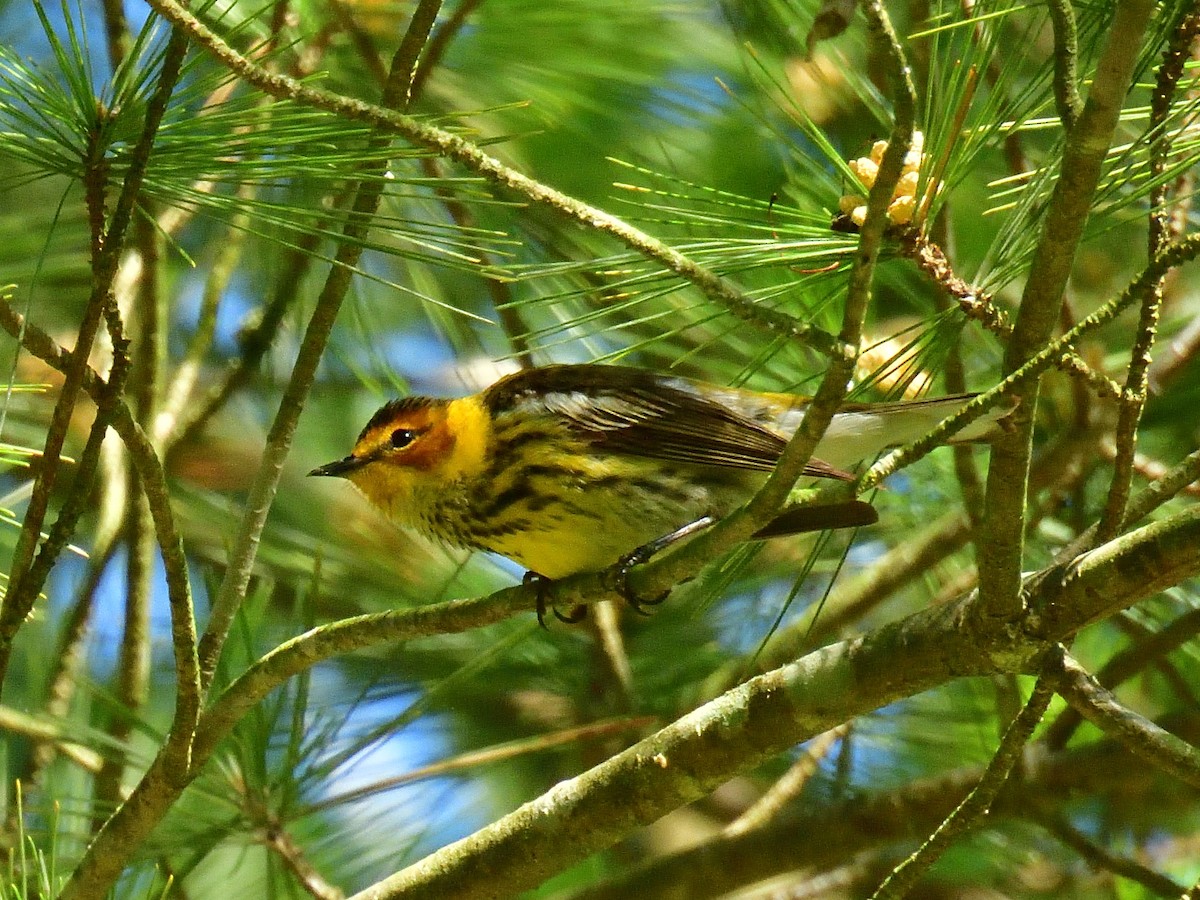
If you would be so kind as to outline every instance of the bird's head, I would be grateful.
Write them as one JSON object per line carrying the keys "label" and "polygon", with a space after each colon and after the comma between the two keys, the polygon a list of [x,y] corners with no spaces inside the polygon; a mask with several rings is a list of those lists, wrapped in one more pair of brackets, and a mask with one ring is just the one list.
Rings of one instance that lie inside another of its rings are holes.
{"label": "bird's head", "polygon": [[490,431],[487,417],[482,405],[473,398],[455,400],[409,397],[387,403],[374,414],[363,429],[348,456],[313,469],[308,475],[342,477],[352,482],[375,505],[385,512],[404,521],[419,515],[422,498],[433,496],[461,478],[478,473],[483,468]]}

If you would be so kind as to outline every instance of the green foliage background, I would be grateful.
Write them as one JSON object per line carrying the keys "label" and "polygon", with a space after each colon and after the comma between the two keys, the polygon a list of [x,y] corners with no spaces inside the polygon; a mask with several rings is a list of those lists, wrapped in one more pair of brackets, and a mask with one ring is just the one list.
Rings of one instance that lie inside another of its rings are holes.
{"label": "green foliage background", "polygon": [[[859,236],[829,227],[854,179],[846,165],[891,131],[894,90],[884,55],[854,11],[844,33],[808,47],[816,7],[809,1],[462,0],[442,8],[416,74],[409,113],[478,145],[518,172],[631,222],[736,285],[752,303],[735,311],[634,248],[402,139],[379,142],[368,125],[258,90],[193,44],[158,129],[112,291],[133,344],[127,400],[163,458],[202,628],[229,564],[271,427],[338,248],[349,202],[360,180],[383,193],[303,411],[214,682],[214,696],[272,648],[322,622],[491,593],[520,578],[512,564],[432,546],[384,521],[344,484],[304,478],[312,466],[344,455],[369,413],[392,395],[470,393],[520,364],[608,360],[768,390],[814,392],[827,360],[778,325],[782,321],[838,332]],[[128,852],[112,897],[299,897],[358,891],[588,769],[755,672],[957,596],[975,585],[971,527],[982,512],[985,448],[938,451],[894,476],[874,498],[882,519],[875,528],[734,550],[643,620],[619,608],[580,627],[539,630],[526,613],[484,627],[340,653],[289,680],[243,717],[149,838]],[[79,484],[64,461],[45,531],[72,492],[88,500],[78,527],[13,643],[1,704],[8,810],[3,837],[15,856],[0,896],[51,896],[165,741],[177,699],[163,567],[124,452],[111,436],[94,481]],[[46,4],[0,3],[0,274],[9,304],[70,348],[98,277],[85,189],[100,182],[111,216],[158,86],[170,28],[143,4]],[[941,180],[923,228],[975,296],[1014,316],[1067,146],[1048,9],[989,0],[889,5],[918,89],[917,125]],[[1120,756],[1090,724],[1054,742],[1050,723],[1033,740],[1063,768],[1061,780],[1002,805],[940,860],[914,896],[1153,897],[1200,878],[1196,789]],[[936,785],[988,760],[1032,682],[1012,673],[950,682],[847,723],[777,820],[819,828],[890,795],[909,818],[781,864],[759,866],[713,895],[766,896],[768,875],[793,896],[864,896],[939,820]],[[1150,203],[1174,216],[1177,237],[1190,233],[1197,96],[1190,57],[1166,119],[1149,131],[1152,81],[1183,4],[1165,4],[1152,16],[1071,276],[1061,331],[1118,295],[1145,264]],[[1115,404],[1095,383],[1124,380],[1137,323],[1130,311],[1074,346],[1095,379],[1047,374],[1037,413],[1023,570],[1040,570],[1102,514],[1113,476]],[[882,401],[924,385],[931,393],[986,390],[1001,381],[1006,340],[967,316],[952,287],[923,273],[894,231],[884,242],[852,396]],[[230,3],[193,7],[193,13],[260,67],[374,103],[414,5],[361,0]],[[798,746],[551,879],[530,896],[702,896],[677,850],[708,846],[806,752]],[[1152,599],[1081,631],[1072,652],[1093,672],[1124,650],[1140,659],[1121,688],[1123,703],[1196,736],[1196,582],[1183,579]],[[1135,489],[1197,448],[1195,280],[1186,269],[1169,275],[1138,448]],[[11,387],[3,402],[5,557],[13,555],[62,377],[6,338]],[[1118,3],[1077,3],[1079,90],[1086,96]],[[81,399],[66,431],[65,458],[83,459],[96,407]],[[784,859],[821,831],[778,834],[763,856]],[[1172,141],[1161,170],[1152,161],[1156,134]],[[89,357],[100,372],[112,362],[103,339]],[[1155,515],[1190,508],[1185,495]],[[1084,752],[1111,760],[1089,771]]]}

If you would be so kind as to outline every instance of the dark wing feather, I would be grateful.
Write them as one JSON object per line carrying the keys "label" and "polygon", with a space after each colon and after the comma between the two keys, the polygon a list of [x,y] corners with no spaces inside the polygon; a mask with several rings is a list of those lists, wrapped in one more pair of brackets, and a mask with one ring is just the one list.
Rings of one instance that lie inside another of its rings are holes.
{"label": "dark wing feather", "polygon": [[806,532],[843,528],[868,526],[878,521],[878,513],[870,504],[860,500],[848,500],[830,504],[787,507],[769,523],[753,535],[753,539],[764,539]]}
{"label": "dark wing feather", "polygon": [[[774,467],[787,443],[783,437],[705,395],[698,384],[681,378],[665,378],[643,370],[616,366],[566,365],[527,370],[504,379],[485,391],[484,400],[493,414],[532,403],[564,420],[581,437],[608,451],[701,465],[768,471]],[[852,477],[816,459],[809,462],[805,475],[846,479]]]}

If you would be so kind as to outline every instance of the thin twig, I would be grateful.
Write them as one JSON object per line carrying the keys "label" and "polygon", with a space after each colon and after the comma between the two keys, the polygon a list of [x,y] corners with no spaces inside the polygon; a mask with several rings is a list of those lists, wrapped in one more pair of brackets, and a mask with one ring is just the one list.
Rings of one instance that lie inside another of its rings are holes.
{"label": "thin twig", "polygon": [[848,730],[849,725],[842,725],[824,732],[811,740],[805,747],[801,755],[783,775],[747,809],[723,830],[722,836],[726,838],[733,837],[764,826],[778,816],[785,807],[795,801],[817,771],[823,759]]}
{"label": "thin twig", "polygon": [[[1124,515],[1132,483],[1134,458],[1137,447],[1137,432],[1148,391],[1148,373],[1163,300],[1163,280],[1161,277],[1143,299],[1120,405],[1114,439],[1117,451],[1110,488],[1095,536],[1097,543],[1103,543],[1116,534]],[[1156,183],[1150,192],[1149,203],[1148,252],[1153,259],[1171,239],[1166,208],[1168,187],[1162,178],[1172,146],[1172,136],[1165,131],[1178,83],[1190,54],[1190,47],[1200,29],[1200,13],[1192,11],[1184,15],[1174,31],[1157,73],[1155,88],[1151,96],[1149,129],[1153,136],[1150,147],[1148,179]]]}
{"label": "thin twig", "polygon": [[[1171,245],[1136,276],[1121,294],[1083,319],[1073,328],[1057,339],[1049,342],[997,385],[973,399],[960,410],[922,438],[890,453],[874,465],[857,480],[854,492],[860,493],[876,485],[899,468],[910,464],[944,442],[947,437],[972,422],[1003,397],[1012,395],[1017,386],[1034,379],[1053,366],[1055,361],[1077,344],[1084,335],[1109,322],[1125,309],[1142,298],[1163,273],[1195,258],[1200,252],[1200,235],[1191,235]],[[1024,491],[1026,480],[1024,476],[1017,481]]]}
{"label": "thin twig", "polygon": [[428,78],[440,63],[453,40],[464,27],[469,16],[482,4],[483,0],[461,0],[443,23],[433,33],[413,79],[412,92],[413,97],[421,97]]}
{"label": "thin twig", "polygon": [[[298,420],[308,396],[336,318],[349,286],[366,237],[384,191],[383,163],[364,164],[351,211],[346,220],[335,258],[308,324],[293,369],[266,440],[266,445],[222,582],[213,602],[213,606],[199,649],[202,682],[206,688],[211,683],[226,636],[247,589],[262,530],[273,501]],[[381,99],[385,106],[406,104],[410,95],[411,83],[417,60],[440,7],[440,0],[421,0],[395,58]],[[368,141],[367,159],[374,159],[390,142],[388,135],[378,128]]]}
{"label": "thin twig", "polygon": [[828,332],[778,311],[763,306],[722,277],[673,248],[608,213],[555,190],[502,164],[459,136],[386,108],[307,86],[291,78],[266,71],[238,53],[175,0],[149,0],[154,10],[188,35],[241,78],[272,96],[303,103],[351,120],[367,122],[384,131],[392,132],[458,163],[498,185],[545,206],[596,231],[606,233],[696,286],[706,297],[726,308],[732,315],[802,343],[832,359],[854,352]]}
{"label": "thin twig", "polygon": [[[300,293],[299,286],[311,269],[313,262],[312,252],[320,241],[320,236],[312,232],[306,232],[297,239],[296,246],[286,253],[280,267],[281,273],[272,293],[262,309],[255,324],[240,340],[240,354],[194,411],[181,410],[169,434],[163,436],[169,457],[179,447],[187,445],[199,435],[205,426],[254,375],[271,347],[288,311],[295,303]],[[334,202],[333,209],[343,209],[343,202]]]}
{"label": "thin twig", "polygon": [[263,845],[276,854],[293,875],[304,891],[317,900],[341,900],[345,896],[344,892],[328,881],[308,858],[303,849],[287,830],[283,822],[273,821],[260,830],[259,839]]}
{"label": "thin twig", "polygon": [[[758,654],[757,664],[770,669],[796,657],[804,650],[833,640],[852,623],[859,622],[904,585],[926,573],[943,560],[963,548],[969,540],[971,525],[964,513],[954,511],[894,546],[862,575],[841,579],[835,584],[817,621],[801,619],[777,631]],[[743,670],[744,662],[740,660],[722,668],[709,683],[726,688],[732,685],[734,673]]]}
{"label": "thin twig", "polygon": [[5,706],[0,706],[0,731],[23,735],[38,744],[49,744],[85,771],[93,773],[99,770],[103,758],[96,750],[83,744],[75,743],[73,739],[79,737],[73,728],[47,715],[37,716]]}
{"label": "thin twig", "polygon": [[[971,530],[977,532],[982,523],[984,499],[983,481],[975,461],[973,448],[965,444],[956,444],[952,449],[954,460],[954,468]],[[956,329],[945,359],[943,376],[946,392],[951,395],[968,393],[967,375],[962,352],[962,329]],[[945,262],[945,271],[953,275],[949,261],[942,249],[951,239],[948,223],[947,209],[943,209],[941,213],[932,224],[931,232],[933,236],[931,243]],[[946,291],[938,291],[934,295],[934,304],[941,313],[952,309],[953,301]]]}
{"label": "thin twig", "polygon": [[1129,504],[1120,527],[1125,528],[1139,521],[1160,505],[1200,479],[1200,449],[1191,453],[1180,462],[1162,474]]}
{"label": "thin twig", "polygon": [[[107,724],[107,734],[114,747],[93,782],[92,831],[101,827],[108,814],[121,801],[127,762],[126,752],[137,718],[149,699],[151,660],[150,613],[155,540],[150,513],[135,472],[122,459],[120,477],[124,485],[124,535],[126,539],[126,583],[121,634],[112,692],[118,711]],[[147,211],[143,209],[131,225],[131,252],[123,257],[122,266],[137,269],[136,280],[116,274],[114,289],[115,301],[110,328],[114,345],[114,362],[107,387],[110,395],[121,396],[126,379],[131,384],[130,401],[143,428],[153,419],[159,402],[158,394],[165,362],[165,300],[159,288],[161,256],[160,237]],[[127,347],[119,343],[122,314],[130,321],[131,338]],[[97,419],[107,421],[112,414],[106,409]],[[130,374],[118,380],[118,366]]]}
{"label": "thin twig", "polygon": [[[1196,450],[1149,485],[1130,502],[1119,528],[1119,532],[1138,522],[1200,478],[1200,450]],[[1093,525],[1055,555],[1055,561],[1059,563],[1076,558],[1089,547],[1094,546],[1094,536],[1097,526]]]}
{"label": "thin twig", "polygon": [[644,732],[647,728],[661,724],[654,716],[622,716],[592,722],[465,752],[354,788],[348,789],[306,804],[303,811],[307,815],[319,815],[409,784],[448,775],[455,775],[477,768],[524,757],[535,757],[557,747],[583,745],[587,743],[605,741],[614,737]]}
{"label": "thin twig", "polygon": [[1074,10],[1069,0],[1049,0],[1048,7],[1054,39],[1053,67],[1053,81],[1055,105],[1065,131],[1069,133],[1074,128],[1083,105],[1078,90],[1077,68],[1078,50],[1078,36]]}
{"label": "thin twig", "polygon": [[[173,637],[176,655],[177,675],[181,684],[196,684],[197,680],[187,659],[195,657],[194,631],[188,632],[191,622],[191,594],[182,542],[176,527],[164,470],[150,440],[122,399],[114,396],[103,379],[88,367],[81,381],[83,388],[100,408],[111,408],[111,426],[123,440],[148,499],[164,563],[169,598],[173,611]],[[0,327],[14,337],[21,335],[22,346],[53,368],[62,371],[70,365],[70,353],[57,345],[44,331],[28,322],[5,301],[0,298]],[[181,715],[181,706],[187,707],[187,698],[177,698],[176,718]],[[176,606],[181,614],[175,622]]]}
{"label": "thin twig", "polygon": [[590,656],[600,655],[600,664],[593,667],[597,670],[594,678],[607,685],[611,684],[616,696],[618,708],[623,712],[633,708],[634,688],[632,670],[621,625],[622,608],[616,601],[605,601],[595,605],[594,614],[591,618],[596,653]]}
{"label": "thin twig", "polygon": [[[1166,682],[1166,686],[1182,708],[1193,709],[1200,708],[1200,684],[1195,687],[1190,683],[1190,666],[1185,674],[1171,658],[1159,656],[1145,661],[1131,659],[1130,666],[1149,665]],[[1114,627],[1128,639],[1139,646],[1144,642],[1148,642],[1153,650],[1154,639],[1159,632],[1156,626],[1146,623],[1128,611],[1112,618]],[[1188,654],[1181,654],[1180,662],[1187,666],[1188,662]],[[1100,674],[1108,668],[1107,663]]]}
{"label": "thin twig", "polygon": [[[533,365],[527,333],[527,328],[518,309],[514,306],[510,283],[487,273],[496,271],[491,254],[481,247],[474,250],[479,260],[479,274],[490,297],[492,305],[512,351],[511,355],[523,369]],[[476,224],[470,208],[451,192],[436,184],[434,190],[457,227],[466,230],[474,229]],[[421,159],[421,166],[429,177],[439,180],[445,177],[437,159],[426,157]]]}
{"label": "thin twig", "polygon": [[[200,683],[193,609],[188,571],[181,538],[175,524],[165,474],[152,443],[122,399],[113,395],[103,380],[89,367],[81,374],[81,384],[101,409],[111,409],[111,426],[123,440],[147,498],[165,570],[172,625],[172,643],[175,657],[177,692],[171,732],[155,762],[168,785],[184,780],[200,705]],[[71,354],[59,347],[46,333],[26,322],[6,301],[0,300],[0,327],[19,340],[24,348],[61,372],[71,365]]]}
{"label": "thin twig", "polygon": [[[1114,656],[1097,672],[1096,681],[1106,689],[1111,689],[1143,670],[1146,666],[1179,648],[1200,633],[1200,609],[1195,609],[1178,617],[1166,626]],[[1041,740],[1051,749],[1060,749],[1065,746],[1082,718],[1077,711],[1070,707],[1062,711],[1042,736]]]}
{"label": "thin twig", "polygon": [[[101,399],[84,448],[79,457],[73,482],[54,523],[32,562],[21,579],[20,586],[5,597],[5,610],[31,610],[59,556],[69,543],[82,516],[90,508],[93,484],[100,461],[103,442],[111,421],[110,404]],[[120,397],[129,376],[131,365],[128,353],[128,345],[115,305],[105,304],[105,316],[108,322],[113,348],[113,361],[109,380],[106,386],[105,397]]]}
{"label": "thin twig", "polygon": [[[13,555],[8,591],[0,608],[0,691],[7,671],[13,637],[24,620],[32,601],[20,584],[33,558],[34,548],[43,523],[71,415],[88,366],[88,357],[105,310],[112,302],[111,291],[128,227],[142,186],[155,136],[180,71],[188,42],[185,34],[176,30],[168,41],[155,91],[147,104],[143,129],[131,152],[121,191],[106,226],[103,221],[103,177],[106,167],[104,156],[107,149],[97,143],[88,150],[92,158],[85,163],[85,191],[92,198],[89,204],[93,233],[92,289],[51,421],[43,454],[43,466],[39,471]],[[102,130],[97,122],[96,133]]]}
{"label": "thin twig", "polygon": [[109,63],[114,72],[127,56],[131,45],[131,37],[122,0],[103,0],[103,16]]}
{"label": "thin twig", "polygon": [[[1154,483],[1166,478],[1172,471],[1173,467],[1169,467],[1164,463],[1139,452],[1134,454],[1132,465],[1134,473],[1149,482]],[[1098,449],[1102,457],[1110,462],[1116,459],[1117,453],[1117,446],[1110,435],[1102,440]],[[1178,489],[1179,494],[1196,497],[1200,496],[1200,484],[1194,480]],[[1125,514],[1126,519],[1130,518],[1128,509]],[[1200,473],[1196,477],[1200,478]]]}
{"label": "thin twig", "polygon": [[1155,394],[1161,394],[1172,381],[1179,377],[1200,352],[1200,318],[1194,318],[1183,327],[1182,331],[1160,348],[1159,354],[1152,364],[1148,372],[1148,387]]}
{"label": "thin twig", "polygon": [[1157,896],[1179,898],[1186,889],[1163,875],[1135,861],[1110,852],[1077,829],[1061,814],[1050,814],[1036,818],[1048,831],[1096,869],[1109,872],[1143,885]]}
{"label": "thin twig", "polygon": [[1076,661],[1066,653],[1052,663],[1055,690],[1083,717],[1143,759],[1192,787],[1200,787],[1200,750],[1123,705]]}
{"label": "thin twig", "polygon": [[1034,729],[1040,721],[1054,693],[1051,679],[1044,676],[1037,679],[1027,703],[1007,729],[996,752],[985,769],[978,783],[921,847],[894,869],[873,894],[871,900],[893,900],[906,896],[922,875],[941,857],[954,838],[975,825],[987,812],[1015,766]]}
{"label": "thin twig", "polygon": [[[151,433],[157,446],[169,446],[174,442],[180,421],[184,416],[201,373],[205,356],[212,344],[217,325],[220,302],[241,258],[249,231],[245,228],[249,220],[249,212],[243,211],[235,215],[223,240],[219,243],[203,287],[196,325],[182,360],[177,365],[174,376],[164,392],[163,400],[154,417]],[[242,184],[237,188],[238,200],[249,200],[256,189],[252,185]],[[285,266],[284,271],[291,277],[297,277],[290,266]]]}
{"label": "thin twig", "polygon": [[[119,533],[112,533],[92,547],[88,560],[86,571],[74,595],[74,601],[63,616],[55,650],[52,658],[53,666],[45,691],[44,713],[52,720],[65,720],[77,688],[89,620],[96,600],[96,592],[101,579],[114,556],[120,537]],[[34,744],[24,769],[17,776],[25,784],[36,784],[56,751],[55,744]]]}
{"label": "thin twig", "polygon": [[[106,756],[104,765],[94,781],[92,831],[101,827],[110,810],[120,802],[125,764],[125,748],[133,731],[133,719],[146,703],[148,696],[150,661],[150,596],[154,543],[145,502],[134,475],[128,474],[129,489],[126,493],[126,525],[123,530],[129,540],[126,564],[126,585],[123,623],[113,693],[119,711],[108,725],[108,734],[117,751]],[[128,345],[118,330],[121,326],[115,306],[110,317],[114,348],[114,362],[108,381],[106,394],[114,399],[123,395],[124,384],[134,365],[128,354]],[[97,421],[107,423],[113,418],[111,400],[98,410]],[[151,403],[152,389],[138,395],[134,402]],[[143,406],[147,414],[151,407]]]}
{"label": "thin twig", "polygon": [[[476,248],[480,274],[502,328],[509,342],[513,357],[523,369],[533,365],[526,336],[526,327],[513,303],[509,282],[485,273],[496,270],[490,253],[481,248]],[[449,18],[433,32],[415,73],[411,90],[410,105],[421,97],[429,76],[444,55],[453,39],[465,24],[467,18],[482,0],[466,0],[457,5]],[[420,164],[425,173],[434,183],[433,190],[456,226],[463,231],[473,231],[477,225],[469,207],[439,183],[446,177],[438,160],[432,157],[420,157]],[[387,72],[367,35],[363,34],[342,3],[334,3],[334,9],[343,25],[349,29],[360,55],[381,84],[386,80]]]}
{"label": "thin twig", "polygon": [[[63,384],[52,413],[31,494],[13,552],[6,592],[0,604],[0,694],[3,690],[13,638],[31,609],[38,593],[23,586],[34,563],[35,550],[49,507],[50,497],[57,480],[62,453],[84,371],[103,316],[103,306],[110,302],[106,284],[104,289],[94,287],[77,330],[74,351],[70,354]],[[103,256],[103,185],[106,162],[102,159],[88,165],[88,176],[85,180],[92,235],[93,267],[98,267]],[[89,460],[97,453],[104,428],[101,422],[98,431],[94,428],[88,440],[92,450]],[[89,147],[89,157],[97,156],[97,151]]]}
{"label": "thin twig", "polygon": [[329,6],[339,25],[349,35],[350,41],[360,58],[376,81],[382,85],[388,77],[388,71],[383,59],[376,48],[374,40],[371,35],[362,25],[352,9],[342,0],[331,0]]}
{"label": "thin twig", "polygon": [[441,0],[419,0],[400,45],[393,58],[381,98],[381,105],[386,108],[407,111],[411,104],[421,55],[429,42],[430,36],[441,8]]}
{"label": "thin twig", "polygon": [[[942,290],[956,301],[960,310],[969,318],[980,323],[984,328],[1006,342],[1012,337],[1012,326],[1005,312],[996,305],[995,298],[965,281],[955,273],[940,246],[915,232],[908,232],[899,242],[904,251]],[[1122,395],[1121,385],[1093,369],[1075,352],[1068,352],[1055,362],[1055,366],[1073,377],[1081,379],[1094,389],[1098,396],[1114,400]]]}

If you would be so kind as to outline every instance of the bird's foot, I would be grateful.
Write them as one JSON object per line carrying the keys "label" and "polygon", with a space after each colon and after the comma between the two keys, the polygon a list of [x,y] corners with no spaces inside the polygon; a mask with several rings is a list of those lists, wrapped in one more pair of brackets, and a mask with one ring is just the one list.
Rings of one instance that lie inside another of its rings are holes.
{"label": "bird's foot", "polygon": [[648,561],[661,551],[713,524],[715,517],[706,515],[650,542],[634,549],[621,558],[617,567],[616,590],[635,613],[645,616],[649,615],[646,607],[659,605],[665,601],[670,594],[669,588],[657,597],[652,599],[641,598],[633,590],[629,582],[631,569]]}
{"label": "bird's foot", "polygon": [[[534,585],[536,594],[536,612],[538,624],[544,629],[548,630],[545,620],[547,605],[547,592],[553,580],[531,570],[525,573],[522,583],[526,585]],[[560,621],[567,624],[575,624],[586,618],[587,612],[587,605],[575,605],[569,614],[565,615],[559,612],[557,608],[551,607],[554,616]]]}

